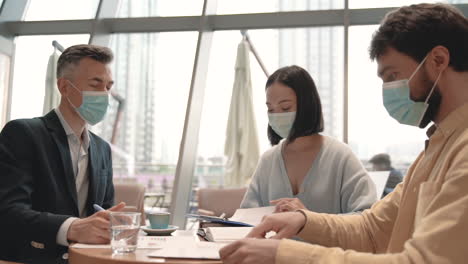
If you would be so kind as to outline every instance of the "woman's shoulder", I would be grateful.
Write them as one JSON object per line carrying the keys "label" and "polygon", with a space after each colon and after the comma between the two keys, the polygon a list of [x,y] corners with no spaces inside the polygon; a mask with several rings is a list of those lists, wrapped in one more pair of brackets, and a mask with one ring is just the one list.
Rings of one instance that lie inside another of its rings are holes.
{"label": "woman's shoulder", "polygon": [[273,173],[279,168],[281,151],[281,143],[278,144],[272,147],[263,153],[257,165],[257,167],[254,175],[257,180],[261,178],[262,179],[270,179]]}
{"label": "woman's shoulder", "polygon": [[324,150],[329,154],[327,155],[340,156],[345,156],[354,155],[354,154],[350,147],[346,144],[332,137],[323,135],[324,140],[323,142]]}
{"label": "woman's shoulder", "polygon": [[326,163],[336,169],[341,170],[349,171],[350,168],[355,168],[362,167],[362,165],[358,158],[348,145],[338,140],[331,137],[326,137],[324,145],[324,152],[322,156],[322,160],[326,161]]}
{"label": "woman's shoulder", "polygon": [[278,157],[279,154],[280,156],[281,150],[281,145],[283,144],[283,140],[276,145],[273,146],[264,152],[261,157],[261,161],[271,161]]}

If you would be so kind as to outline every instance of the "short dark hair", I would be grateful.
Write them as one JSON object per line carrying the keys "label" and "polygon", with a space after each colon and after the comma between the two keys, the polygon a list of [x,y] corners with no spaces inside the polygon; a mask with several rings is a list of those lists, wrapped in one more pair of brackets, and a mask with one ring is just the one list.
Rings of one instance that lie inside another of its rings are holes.
{"label": "short dark hair", "polygon": [[104,64],[110,63],[113,59],[113,53],[109,48],[101,46],[95,45],[82,44],[78,45],[71,46],[63,51],[58,60],[57,65],[57,78],[60,78],[67,74],[70,69],[78,64],[80,60],[86,57],[93,59]]}
{"label": "short dark hair", "polygon": [[[324,129],[324,125],[322,109],[320,98],[315,84],[308,72],[299,66],[294,65],[292,66],[287,66],[279,69],[270,75],[266,83],[266,89],[276,82],[280,83],[291,88],[295,92],[297,100],[297,107],[296,116],[288,138],[288,142],[293,142],[296,138],[322,132]],[[268,137],[271,144],[274,145],[278,144],[282,137],[275,133],[271,126],[268,124]]]}
{"label": "short dark hair", "polygon": [[373,36],[369,50],[371,60],[377,59],[382,55],[391,47],[404,54],[408,55],[416,61],[421,62],[428,53],[435,47],[439,45],[443,46],[449,50],[450,54],[450,59],[449,66],[452,66],[454,70],[459,72],[468,70],[468,22],[464,15],[457,9],[449,4],[421,4],[406,6],[400,8],[387,14],[383,20],[380,26]]}
{"label": "short dark hair", "polygon": [[369,162],[373,164],[380,164],[384,165],[388,168],[392,167],[391,166],[391,160],[389,155],[385,153],[379,153],[381,154],[377,154],[370,159]]}

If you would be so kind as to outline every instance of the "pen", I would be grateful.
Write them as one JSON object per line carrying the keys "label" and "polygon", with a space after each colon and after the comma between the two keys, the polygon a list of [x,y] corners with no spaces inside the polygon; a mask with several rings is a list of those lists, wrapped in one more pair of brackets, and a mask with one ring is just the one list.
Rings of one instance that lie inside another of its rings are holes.
{"label": "pen", "polygon": [[[101,206],[97,204],[93,204],[93,208],[94,208],[96,212],[103,211],[107,210],[101,207]],[[123,219],[117,219],[117,222],[121,224],[126,224],[125,220]]]}
{"label": "pen", "polygon": [[96,212],[102,211],[106,210],[97,204],[93,204],[93,208],[94,208]]}

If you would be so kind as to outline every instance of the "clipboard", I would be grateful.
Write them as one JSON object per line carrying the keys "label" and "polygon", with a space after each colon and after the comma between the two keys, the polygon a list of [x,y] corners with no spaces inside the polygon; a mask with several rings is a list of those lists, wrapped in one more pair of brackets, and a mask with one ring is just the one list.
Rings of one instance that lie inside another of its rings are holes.
{"label": "clipboard", "polygon": [[197,218],[197,219],[209,222],[214,223],[222,224],[228,226],[248,227],[253,227],[253,225],[242,222],[236,221],[232,221],[227,218],[216,217],[214,216],[209,216],[194,214],[187,214],[186,217],[189,218]]}

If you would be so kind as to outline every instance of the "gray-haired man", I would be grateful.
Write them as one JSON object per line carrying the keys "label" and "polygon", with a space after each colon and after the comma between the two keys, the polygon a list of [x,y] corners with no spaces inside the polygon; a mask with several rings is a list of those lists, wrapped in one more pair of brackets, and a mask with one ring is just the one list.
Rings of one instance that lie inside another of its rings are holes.
{"label": "gray-haired man", "polygon": [[113,58],[111,50],[104,47],[89,45],[78,45],[67,48],[60,56],[57,69],[57,83],[61,96],[60,105],[43,117],[14,120],[6,124],[0,135],[0,234],[0,259],[32,263],[66,263],[68,258],[67,247],[70,242],[97,243],[105,243],[109,241],[109,211],[94,212],[92,204],[97,204],[112,210],[120,210],[124,207],[123,203],[112,208],[114,201],[114,191],[112,179],[112,166],[110,145],[87,129],[87,124],[94,125],[103,119],[108,105],[108,93],[113,83],[109,65]]}

